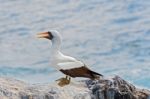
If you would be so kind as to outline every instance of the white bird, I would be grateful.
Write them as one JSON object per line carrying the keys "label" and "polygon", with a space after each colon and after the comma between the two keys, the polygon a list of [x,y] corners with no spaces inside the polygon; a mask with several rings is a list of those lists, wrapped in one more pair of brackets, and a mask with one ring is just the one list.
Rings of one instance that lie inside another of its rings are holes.
{"label": "white bird", "polygon": [[52,59],[51,60],[52,66],[66,75],[66,78],[63,78],[63,83],[66,82],[68,82],[65,84],[69,84],[70,82],[71,77],[82,77],[89,78],[95,80],[93,79],[98,79],[102,75],[91,70],[82,62],[81,61],[74,58],[70,56],[64,55],[61,51],[60,53],[61,41],[61,37],[58,31],[54,30],[51,30],[47,32],[39,33],[38,36],[40,38],[46,38],[50,40],[51,40],[52,43],[51,54]]}

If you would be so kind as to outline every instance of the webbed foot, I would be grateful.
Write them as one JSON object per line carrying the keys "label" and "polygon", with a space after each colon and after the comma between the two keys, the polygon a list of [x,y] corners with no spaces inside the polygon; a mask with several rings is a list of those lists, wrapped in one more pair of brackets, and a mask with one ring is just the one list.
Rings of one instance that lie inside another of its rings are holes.
{"label": "webbed foot", "polygon": [[59,81],[58,84],[58,85],[62,87],[69,84],[71,80],[69,76],[69,80],[67,75],[66,78],[61,78],[55,81]]}

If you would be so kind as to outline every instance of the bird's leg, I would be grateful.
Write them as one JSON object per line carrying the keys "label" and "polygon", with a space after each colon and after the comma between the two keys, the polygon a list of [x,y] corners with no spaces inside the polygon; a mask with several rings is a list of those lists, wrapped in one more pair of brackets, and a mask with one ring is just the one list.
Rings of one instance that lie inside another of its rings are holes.
{"label": "bird's leg", "polygon": [[67,74],[65,78],[67,79],[68,78]]}
{"label": "bird's leg", "polygon": [[64,80],[65,83],[68,84],[70,83],[70,78],[67,74]]}
{"label": "bird's leg", "polygon": [[69,77],[68,81],[69,79],[69,84],[71,81],[71,77]]}
{"label": "bird's leg", "polygon": [[71,80],[71,77],[67,75],[66,76],[66,82],[69,84]]}
{"label": "bird's leg", "polygon": [[67,75],[66,76],[66,80],[70,81],[71,79],[71,77]]}

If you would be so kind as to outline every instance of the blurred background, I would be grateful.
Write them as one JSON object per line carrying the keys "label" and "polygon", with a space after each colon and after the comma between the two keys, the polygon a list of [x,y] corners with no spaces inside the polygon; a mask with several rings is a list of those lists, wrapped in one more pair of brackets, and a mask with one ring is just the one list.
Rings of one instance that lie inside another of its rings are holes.
{"label": "blurred background", "polygon": [[55,29],[59,31],[63,38],[62,50],[65,54],[73,56],[83,61],[88,64],[91,69],[97,72],[101,73],[106,76],[111,76],[118,75],[134,84],[138,86],[145,87],[150,89],[150,22],[150,0],[85,0],[43,0],[0,0],[0,76],[4,76],[16,78],[25,81],[29,83],[46,83],[53,82],[64,75],[57,71],[53,68],[49,66],[51,42],[45,39],[40,39],[36,38],[36,34],[39,32],[47,31],[51,29]]}

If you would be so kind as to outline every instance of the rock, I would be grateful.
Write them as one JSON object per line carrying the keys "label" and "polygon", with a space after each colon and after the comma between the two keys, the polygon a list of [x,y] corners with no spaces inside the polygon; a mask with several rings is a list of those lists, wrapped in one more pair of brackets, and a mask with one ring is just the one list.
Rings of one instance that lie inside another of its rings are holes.
{"label": "rock", "polygon": [[0,77],[0,99],[150,99],[150,91],[149,91],[145,89],[139,89],[134,86],[126,81],[117,76],[109,79],[103,78],[100,80],[92,80],[74,81],[70,83],[70,84],[63,87],[58,86],[57,83],[45,84],[28,84],[24,82],[18,80],[2,77]]}
{"label": "rock", "polygon": [[95,81],[86,81],[87,84],[92,93],[90,93],[94,96],[93,97],[92,99],[150,99],[150,91],[149,91],[145,89],[139,89],[134,86],[121,78],[117,76],[113,77],[115,78],[108,79],[104,79]]}

